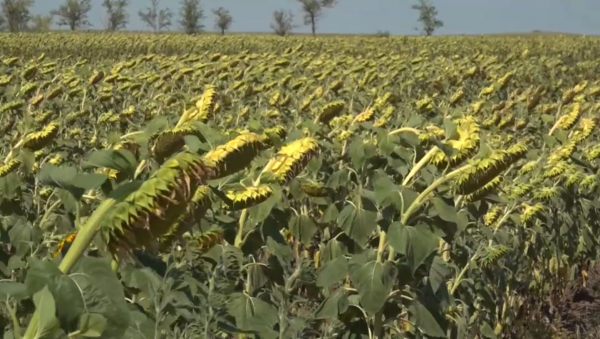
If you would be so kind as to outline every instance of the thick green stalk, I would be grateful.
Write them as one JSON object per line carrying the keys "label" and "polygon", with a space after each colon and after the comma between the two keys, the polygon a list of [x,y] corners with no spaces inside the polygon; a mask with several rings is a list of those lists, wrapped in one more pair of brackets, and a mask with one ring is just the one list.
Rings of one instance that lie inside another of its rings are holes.
{"label": "thick green stalk", "polygon": [[[100,205],[81,228],[78,232],[76,237],[64,258],[59,265],[59,269],[65,274],[69,272],[88,247],[99,230],[102,222],[117,202],[115,199],[111,199],[109,198]],[[39,319],[38,310],[36,310],[27,329],[23,339],[35,339],[39,324]]]}

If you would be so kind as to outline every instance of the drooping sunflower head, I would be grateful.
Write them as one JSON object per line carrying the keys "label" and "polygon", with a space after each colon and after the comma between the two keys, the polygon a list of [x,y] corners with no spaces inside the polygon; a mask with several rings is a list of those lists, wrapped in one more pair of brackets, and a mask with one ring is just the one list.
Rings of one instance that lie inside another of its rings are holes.
{"label": "drooping sunflower head", "polygon": [[314,139],[310,137],[306,137],[292,142],[284,146],[269,162],[266,166],[265,172],[268,173],[281,183],[286,183],[299,174],[313,157],[318,154],[320,148],[318,142]]}

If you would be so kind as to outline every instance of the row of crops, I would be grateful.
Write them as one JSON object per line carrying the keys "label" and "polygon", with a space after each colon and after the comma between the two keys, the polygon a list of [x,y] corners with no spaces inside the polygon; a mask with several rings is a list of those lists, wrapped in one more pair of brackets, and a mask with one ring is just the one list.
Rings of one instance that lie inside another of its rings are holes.
{"label": "row of crops", "polygon": [[548,337],[594,331],[594,316],[569,317],[568,302],[547,305],[575,281],[587,289],[597,255],[600,146],[596,132],[600,90],[597,40],[590,38],[558,37],[330,38],[239,36],[231,37],[127,34],[56,34],[0,35],[0,325],[8,338],[457,338]]}

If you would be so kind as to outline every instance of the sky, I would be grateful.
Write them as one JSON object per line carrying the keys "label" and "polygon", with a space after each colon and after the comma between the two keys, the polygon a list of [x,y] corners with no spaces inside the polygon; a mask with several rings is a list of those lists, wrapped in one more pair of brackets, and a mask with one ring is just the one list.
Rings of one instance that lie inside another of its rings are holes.
{"label": "sky", "polygon": [[[436,34],[452,35],[463,34],[521,33],[536,30],[566,33],[577,33],[591,35],[600,35],[600,1],[596,0],[432,0],[444,25]],[[418,26],[418,13],[410,8],[417,0],[339,0],[335,8],[325,10],[317,28],[317,33],[368,34],[385,31],[395,35],[415,34]],[[231,32],[270,32],[273,11],[280,9],[291,10],[295,13],[295,23],[300,26],[294,32],[309,33],[311,28],[302,25],[302,14],[297,0],[201,0],[202,6],[207,16],[204,23],[207,30],[214,30],[214,17],[210,10],[222,6],[229,10],[234,20],[231,28]],[[138,17],[138,12],[149,5],[150,0],[131,0],[128,9],[130,15],[128,30],[148,30]],[[105,27],[106,16],[101,5],[103,0],[92,0],[92,9],[89,18],[93,28],[99,29]],[[46,14],[61,5],[66,0],[36,0],[32,11],[36,14]],[[161,0],[161,7],[169,7],[176,15],[177,20],[181,0]],[[172,29],[178,29],[177,25]]]}

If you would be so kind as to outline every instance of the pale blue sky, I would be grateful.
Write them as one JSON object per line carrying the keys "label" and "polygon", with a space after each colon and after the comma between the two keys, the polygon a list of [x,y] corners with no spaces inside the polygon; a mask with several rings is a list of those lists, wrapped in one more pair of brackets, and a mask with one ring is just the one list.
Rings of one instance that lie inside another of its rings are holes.
{"label": "pale blue sky", "polygon": [[[528,32],[534,30],[589,34],[600,34],[600,0],[432,0],[438,9],[440,18],[445,22],[445,26],[436,33],[443,34],[479,34],[517,32]],[[374,33],[378,31],[388,31],[393,34],[414,34],[417,24],[417,13],[410,8],[415,1],[399,0],[338,0],[338,5],[334,8],[326,11],[318,26],[318,32],[327,33]],[[210,9],[222,6],[230,10],[234,20],[231,32],[268,32],[273,11],[278,9],[293,10],[296,14],[296,23],[300,25],[296,32],[309,32],[309,28],[303,25],[298,2],[294,0],[202,0],[203,7],[208,15],[205,24],[207,29],[212,30],[214,26],[214,19]],[[138,11],[147,7],[149,0],[130,0],[129,11],[131,15],[128,30],[142,30],[146,28],[138,18]],[[94,28],[102,28],[105,17],[101,0],[92,0],[93,9],[90,15],[90,20]],[[33,11],[37,14],[43,14],[60,5],[65,0],[37,0]],[[180,0],[162,0],[162,6],[168,6],[178,15]]]}

